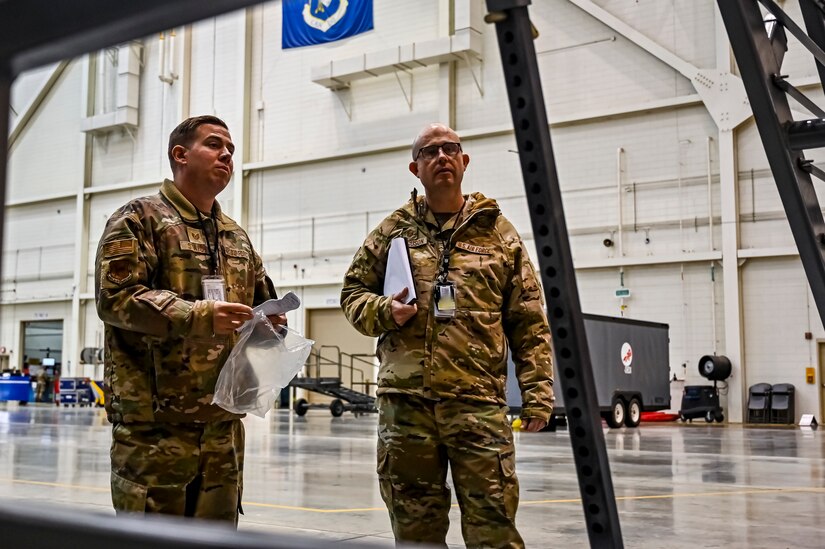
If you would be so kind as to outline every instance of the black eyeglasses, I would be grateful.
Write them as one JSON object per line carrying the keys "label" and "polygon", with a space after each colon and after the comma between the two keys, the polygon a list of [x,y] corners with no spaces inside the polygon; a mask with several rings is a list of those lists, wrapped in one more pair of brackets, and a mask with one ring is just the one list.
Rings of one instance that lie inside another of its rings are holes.
{"label": "black eyeglasses", "polygon": [[420,156],[426,160],[432,160],[438,156],[439,150],[443,151],[445,155],[453,157],[462,151],[461,144],[456,142],[445,142],[445,143],[423,147],[419,149],[416,158],[417,160]]}

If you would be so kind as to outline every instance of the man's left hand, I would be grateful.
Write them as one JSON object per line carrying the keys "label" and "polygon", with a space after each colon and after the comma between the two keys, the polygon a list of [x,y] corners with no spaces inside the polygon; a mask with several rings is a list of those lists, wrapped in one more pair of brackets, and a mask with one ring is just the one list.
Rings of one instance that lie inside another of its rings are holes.
{"label": "man's left hand", "polygon": [[540,431],[547,426],[547,422],[542,419],[533,417],[535,418],[525,418],[522,420],[521,431],[536,432]]}

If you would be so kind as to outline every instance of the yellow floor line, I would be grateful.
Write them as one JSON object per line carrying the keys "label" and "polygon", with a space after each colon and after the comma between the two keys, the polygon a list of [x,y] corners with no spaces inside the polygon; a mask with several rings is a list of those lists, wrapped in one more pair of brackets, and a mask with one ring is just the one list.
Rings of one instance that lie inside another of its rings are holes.
{"label": "yellow floor line", "polygon": [[[825,488],[809,487],[789,487],[787,488],[774,488],[703,492],[680,493],[628,496],[619,496],[615,499],[622,501],[630,501],[654,499],[697,498],[708,497],[724,497],[746,495],[755,495],[785,493],[825,493]],[[341,509],[328,509],[244,501],[243,506],[321,513],[351,513],[385,511],[386,507],[345,508]],[[18,479],[0,478],[0,482],[23,484],[97,492],[109,492],[109,487],[100,487]],[[529,500],[522,500],[519,505],[524,506],[554,504],[581,503],[581,498],[567,498],[563,499]],[[456,503],[451,507],[457,507]]]}

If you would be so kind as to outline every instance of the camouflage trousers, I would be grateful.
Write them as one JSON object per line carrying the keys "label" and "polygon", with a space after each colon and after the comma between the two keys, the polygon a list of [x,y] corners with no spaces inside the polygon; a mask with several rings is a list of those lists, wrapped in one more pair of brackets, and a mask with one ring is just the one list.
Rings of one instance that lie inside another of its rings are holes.
{"label": "camouflage trousers", "polygon": [[230,522],[237,526],[241,502],[245,428],[240,420],[222,422],[182,424],[154,423],[116,423],[113,427],[111,486],[113,506],[118,513],[155,513],[186,516]]}
{"label": "camouflage trousers", "polygon": [[512,430],[504,408],[498,405],[451,400],[435,401],[416,396],[399,394],[384,394],[379,397],[378,458],[377,469],[381,494],[388,508],[394,534],[398,542],[427,543],[446,548],[451,495],[447,480],[448,463],[461,514],[462,535],[468,548],[524,548],[524,543],[515,526],[519,489],[516,473]]}

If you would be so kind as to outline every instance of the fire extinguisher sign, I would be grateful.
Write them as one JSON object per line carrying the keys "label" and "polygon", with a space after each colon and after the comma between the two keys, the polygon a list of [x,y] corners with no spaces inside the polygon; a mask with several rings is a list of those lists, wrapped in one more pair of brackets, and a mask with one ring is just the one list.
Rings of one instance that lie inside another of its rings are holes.
{"label": "fire extinguisher sign", "polygon": [[631,365],[633,360],[633,351],[631,345],[626,341],[621,348],[621,361],[624,367],[624,374],[632,374],[632,369]]}

